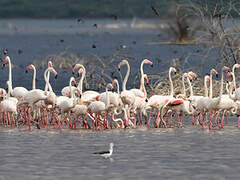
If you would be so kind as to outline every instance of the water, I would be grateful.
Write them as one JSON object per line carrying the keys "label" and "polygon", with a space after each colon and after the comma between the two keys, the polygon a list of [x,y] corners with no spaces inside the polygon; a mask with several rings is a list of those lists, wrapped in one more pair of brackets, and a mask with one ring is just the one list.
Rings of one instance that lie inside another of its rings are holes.
{"label": "water", "polygon": [[[143,127],[135,129],[97,131],[75,130],[38,130],[33,128],[32,132],[22,129],[0,129],[0,179],[83,179],[186,179],[239,179],[239,163],[240,157],[239,130],[236,126],[235,118],[231,118],[228,125],[222,130],[202,130],[201,127],[191,126],[190,121],[184,120],[185,128],[175,128],[147,129]],[[158,28],[136,28],[133,21],[129,20],[119,21],[120,28],[109,28],[105,25],[115,25],[116,21],[104,20],[87,20],[82,24],[78,24],[73,20],[1,20],[0,41],[1,47],[7,48],[15,66],[13,72],[13,85],[31,88],[31,75],[24,75],[25,67],[34,60],[39,59],[50,54],[57,54],[65,50],[83,55],[96,54],[100,56],[109,56],[121,46],[126,44],[127,48],[119,50],[118,53],[135,57],[131,62],[133,74],[137,72],[142,58],[150,58],[154,63],[154,70],[147,66],[145,72],[149,74],[154,74],[160,71],[166,71],[170,64],[169,59],[180,57],[187,52],[194,52],[199,49],[203,51],[209,48],[197,46],[154,45],[154,43],[166,39],[166,33],[160,32]],[[57,93],[68,84],[68,80],[71,75],[71,70],[59,71],[59,79],[51,84]],[[91,154],[97,151],[108,149],[110,141],[115,143],[112,159],[107,159]],[[217,58],[213,51],[213,59],[208,59],[208,63],[202,65],[198,70],[202,73],[211,68]],[[8,75],[7,70],[1,70],[0,86],[4,88]],[[44,88],[44,83],[42,76],[43,70],[39,70],[38,75],[37,88]],[[194,56],[190,61],[192,66],[199,65]],[[155,25],[156,21],[146,20],[145,22]],[[95,23],[100,24],[98,29],[91,27]],[[96,49],[91,48],[93,42],[97,45]],[[18,49],[24,50],[22,54],[17,53]],[[156,57],[162,59],[160,63],[156,61]],[[64,39],[64,43],[60,43],[59,39]],[[137,44],[131,43],[135,40]]]}
{"label": "water", "polygon": [[[147,129],[143,127],[136,129],[116,130],[109,130],[102,132],[98,132],[82,130],[64,130],[60,132],[57,130],[34,130],[30,132],[21,129],[7,130],[0,131],[1,152],[0,163],[1,161],[0,172],[2,179],[151,179],[239,179],[238,171],[240,170],[238,163],[240,159],[239,144],[239,129],[235,127],[236,123],[231,120],[224,130],[202,130],[201,128],[188,125],[184,128],[154,129]],[[108,150],[110,141],[115,143],[114,150],[111,160],[92,154],[93,153],[100,150]]]}

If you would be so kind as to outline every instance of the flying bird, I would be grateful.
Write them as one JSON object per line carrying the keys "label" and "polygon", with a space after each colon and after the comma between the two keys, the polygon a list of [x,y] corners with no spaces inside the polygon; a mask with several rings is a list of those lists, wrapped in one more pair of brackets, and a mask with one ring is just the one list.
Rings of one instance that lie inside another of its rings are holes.
{"label": "flying bird", "polygon": [[157,10],[152,6],[151,7],[152,11],[156,14],[154,15],[160,16]]}
{"label": "flying bird", "polygon": [[93,154],[97,154],[105,158],[110,158],[113,152],[114,143],[110,143],[110,147],[108,151],[102,151],[93,153]]}

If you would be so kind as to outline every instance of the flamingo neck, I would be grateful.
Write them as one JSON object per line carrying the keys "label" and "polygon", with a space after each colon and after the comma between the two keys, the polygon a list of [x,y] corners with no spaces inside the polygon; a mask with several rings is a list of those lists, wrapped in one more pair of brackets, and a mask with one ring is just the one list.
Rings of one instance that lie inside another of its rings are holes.
{"label": "flamingo neck", "polygon": [[33,67],[33,78],[32,85],[32,89],[36,89],[36,70],[35,66],[31,66]]}
{"label": "flamingo neck", "polygon": [[206,75],[205,77],[204,80],[204,97],[208,97],[208,92],[207,83],[208,79]]}
{"label": "flamingo neck", "polygon": [[223,87],[224,75],[224,71],[222,69],[221,82],[220,88],[219,99],[221,100],[223,92]]}
{"label": "flamingo neck", "polygon": [[[232,68],[233,77],[235,78],[235,70],[238,65],[239,64],[234,64]],[[235,87],[236,87],[236,82],[235,81],[233,82]]]}
{"label": "flamingo neck", "polygon": [[8,88],[8,92],[7,97],[10,97],[10,93],[11,95],[13,93],[12,84],[11,85],[10,81],[7,82]]}
{"label": "flamingo neck", "polygon": [[83,85],[83,81],[85,77],[86,73],[86,70],[84,66],[83,65],[79,66],[83,69],[82,75],[80,79],[77,87],[80,91],[81,95],[82,93],[82,91],[83,87],[82,89]]}
{"label": "flamingo neck", "polygon": [[117,89],[117,93],[120,94],[119,85],[118,81],[116,81]]}
{"label": "flamingo neck", "polygon": [[147,97],[147,92],[145,86],[144,76],[142,76],[141,79],[140,90],[144,92],[144,96]]}
{"label": "flamingo neck", "polygon": [[[49,82],[49,79],[50,79],[50,72],[48,71],[46,77],[47,77],[47,80]],[[49,87],[47,84],[47,83],[45,83],[45,91],[47,91]],[[46,81],[45,81],[46,82]]]}
{"label": "flamingo neck", "polygon": [[169,75],[168,73],[170,85],[170,96],[173,96],[174,92],[173,91],[173,84],[171,76],[171,70],[169,70]]}
{"label": "flamingo neck", "polygon": [[9,69],[9,82],[11,85],[12,87],[12,66],[11,62],[10,57],[8,57]]}
{"label": "flamingo neck", "polygon": [[142,78],[144,74],[143,70],[143,66],[145,63],[145,61],[143,60],[140,67],[141,76]]}
{"label": "flamingo neck", "polygon": [[185,78],[187,75],[187,73],[184,73],[182,77],[182,86],[183,90],[182,88],[183,94],[185,96],[186,96],[186,92],[185,83]]}
{"label": "flamingo neck", "polygon": [[124,63],[127,65],[127,72],[124,79],[122,86],[122,90],[125,91],[126,89],[126,84],[129,77],[130,71],[130,66],[128,62]]}
{"label": "flamingo neck", "polygon": [[[44,73],[44,77],[47,88],[45,86],[45,94],[49,88],[49,91],[53,92],[52,88],[49,82],[50,72],[50,67],[46,69]],[[49,77],[47,77],[47,76],[49,72]]]}
{"label": "flamingo neck", "polygon": [[212,70],[210,73],[210,80],[209,93],[209,98],[213,99],[212,98]]}
{"label": "flamingo neck", "polygon": [[108,89],[108,87],[106,87],[106,99],[105,106],[106,108],[104,109],[108,109],[110,102],[109,94]]}
{"label": "flamingo neck", "polygon": [[189,85],[190,91],[190,97],[194,96],[193,95],[193,90],[191,82],[189,78],[190,77],[187,77],[187,81]]}

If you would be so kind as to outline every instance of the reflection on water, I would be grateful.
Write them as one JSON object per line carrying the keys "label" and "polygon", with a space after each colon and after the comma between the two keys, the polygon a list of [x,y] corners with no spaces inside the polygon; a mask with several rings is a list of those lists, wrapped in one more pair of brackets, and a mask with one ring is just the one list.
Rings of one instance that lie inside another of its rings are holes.
{"label": "reflection on water", "polygon": [[[148,179],[152,178],[157,179],[161,178],[182,179],[235,179],[239,177],[238,172],[240,169],[238,165],[240,155],[239,148],[239,139],[240,131],[236,127],[236,122],[231,119],[224,130],[203,130],[199,127],[187,125],[183,128],[155,129],[151,129],[141,128],[128,130],[111,130],[100,132],[81,130],[74,131],[66,130],[60,132],[57,130],[50,130],[47,132],[43,129],[30,132],[16,129],[12,130],[8,130],[4,129],[0,131],[1,156],[0,161],[0,178],[5,179]],[[106,159],[92,153],[101,150],[108,150],[110,141],[115,143],[112,159]]]}

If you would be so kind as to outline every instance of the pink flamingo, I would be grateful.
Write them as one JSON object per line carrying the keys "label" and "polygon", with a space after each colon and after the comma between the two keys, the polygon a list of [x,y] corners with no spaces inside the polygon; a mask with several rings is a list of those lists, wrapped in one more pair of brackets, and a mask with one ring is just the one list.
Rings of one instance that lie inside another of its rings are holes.
{"label": "pink flamingo", "polygon": [[[155,127],[159,127],[159,123],[158,121],[160,113],[161,108],[170,100],[174,98],[173,95],[173,84],[172,80],[171,75],[172,72],[176,73],[176,69],[174,67],[170,67],[169,70],[168,77],[169,75],[170,87],[170,95],[165,96],[163,95],[154,95],[150,97],[147,103],[146,108],[147,109],[156,109],[157,113],[157,115],[155,119],[154,124]],[[148,121],[148,126],[149,128],[151,118],[151,114]],[[164,120],[163,122],[166,127],[166,123]]]}
{"label": "pink flamingo", "polygon": [[[22,87],[16,87],[10,92],[11,94],[11,95],[15,97],[19,100],[29,91],[26,88]],[[3,64],[3,68],[8,62],[9,66],[9,80],[10,84],[9,84],[12,88],[12,66],[11,61],[9,56],[6,56]]]}

